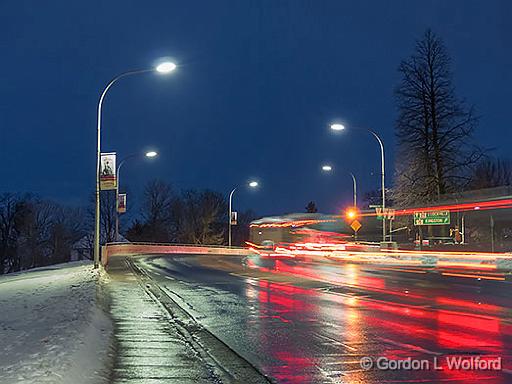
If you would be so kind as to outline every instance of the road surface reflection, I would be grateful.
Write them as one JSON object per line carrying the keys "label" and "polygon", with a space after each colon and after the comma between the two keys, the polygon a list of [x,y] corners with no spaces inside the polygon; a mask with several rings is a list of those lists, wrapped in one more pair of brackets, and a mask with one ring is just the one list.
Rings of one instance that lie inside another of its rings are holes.
{"label": "road surface reflection", "polygon": [[[254,256],[245,260],[249,269],[275,274],[285,274],[327,283],[325,289],[299,287],[288,283],[277,283],[261,279],[246,285],[246,296],[257,312],[258,334],[262,341],[262,352],[272,358],[262,369],[280,382],[294,383],[303,382],[375,382],[398,381],[433,382],[484,382],[501,383],[512,382],[511,367],[512,326],[509,317],[511,308],[503,306],[504,297],[492,297],[493,290],[500,289],[499,285],[486,285],[485,290],[462,286],[453,280],[433,281],[418,273],[406,278],[386,274],[373,276],[356,265],[331,266],[294,260]],[[363,370],[358,362],[365,356],[395,360],[415,359],[429,361],[428,370]],[[448,362],[458,358],[486,360],[501,358],[505,371],[449,369]]]}

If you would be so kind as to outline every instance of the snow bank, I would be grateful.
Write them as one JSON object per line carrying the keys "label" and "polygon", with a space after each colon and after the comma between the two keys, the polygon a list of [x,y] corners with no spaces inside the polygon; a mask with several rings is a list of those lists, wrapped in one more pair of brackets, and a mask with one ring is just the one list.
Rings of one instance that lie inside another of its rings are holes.
{"label": "snow bank", "polygon": [[0,277],[0,383],[74,383],[108,383],[112,326],[110,320],[102,308],[99,291],[98,274],[89,262],[73,262]]}

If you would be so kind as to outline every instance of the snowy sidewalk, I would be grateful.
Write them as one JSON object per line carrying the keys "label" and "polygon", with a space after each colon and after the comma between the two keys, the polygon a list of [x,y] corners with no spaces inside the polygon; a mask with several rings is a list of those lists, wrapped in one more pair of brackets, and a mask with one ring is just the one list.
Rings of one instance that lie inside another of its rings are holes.
{"label": "snowy sidewalk", "polygon": [[174,383],[178,384],[197,383],[214,383],[219,381],[210,365],[204,361],[187,339],[180,331],[173,319],[165,309],[149,295],[133,272],[124,262],[124,258],[119,258],[116,266],[109,265],[109,281],[107,285],[111,302],[111,314],[114,324],[114,331],[117,350],[113,373],[113,383],[133,384]]}
{"label": "snowy sidewalk", "polygon": [[92,264],[80,262],[47,267],[0,277],[0,384],[61,383],[108,383],[110,374],[108,367],[112,329],[111,322],[98,303],[97,271],[93,271]]}

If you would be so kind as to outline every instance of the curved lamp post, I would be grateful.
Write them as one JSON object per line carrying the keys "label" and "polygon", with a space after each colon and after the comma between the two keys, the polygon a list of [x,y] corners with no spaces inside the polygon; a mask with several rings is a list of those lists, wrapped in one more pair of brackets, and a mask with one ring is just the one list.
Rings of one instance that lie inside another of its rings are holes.
{"label": "curved lamp post", "polygon": [[[383,142],[379,135],[374,131],[369,129],[365,129],[373,135],[378,142],[380,146],[381,156],[381,178],[382,200],[382,207],[383,215],[382,219],[383,225],[383,229],[382,233],[383,239],[382,241],[386,241],[386,223],[384,213],[386,207],[385,194],[385,160],[384,147]],[[335,131],[341,131],[345,129],[345,126],[341,124],[336,123],[330,125],[330,128]]]}
{"label": "curved lamp post", "polygon": [[[356,209],[357,205],[357,181],[355,176],[352,172],[348,172],[352,179],[353,183],[353,205]],[[327,173],[332,171],[333,169],[334,168],[330,165],[322,165],[322,171],[323,171]]]}
{"label": "curved lamp post", "polygon": [[121,73],[112,79],[103,90],[99,99],[97,110],[97,147],[96,178],[95,201],[95,220],[94,243],[94,268],[98,268],[100,259],[100,169],[101,147],[101,128],[102,108],[104,99],[109,89],[119,80],[125,77],[151,72],[155,72],[163,74],[168,74],[176,69],[176,65],[171,62],[164,62],[153,68],[133,70]]}
{"label": "curved lamp post", "polygon": [[[228,246],[231,247],[232,245],[232,201],[234,192],[236,191],[238,187],[234,187],[236,188],[233,188],[229,195],[229,201],[228,222],[229,224],[228,229]],[[256,188],[260,184],[256,181],[250,181],[247,185],[251,188]]]}
{"label": "curved lamp post", "polygon": [[116,176],[117,176],[116,193],[116,208],[115,233],[115,237],[116,241],[119,241],[119,214],[118,210],[119,202],[119,198],[120,176],[120,171],[122,166],[126,161],[130,159],[139,157],[144,156],[147,158],[152,158],[157,157],[158,153],[154,151],[150,151],[143,154],[138,153],[132,154],[122,159],[118,164]]}

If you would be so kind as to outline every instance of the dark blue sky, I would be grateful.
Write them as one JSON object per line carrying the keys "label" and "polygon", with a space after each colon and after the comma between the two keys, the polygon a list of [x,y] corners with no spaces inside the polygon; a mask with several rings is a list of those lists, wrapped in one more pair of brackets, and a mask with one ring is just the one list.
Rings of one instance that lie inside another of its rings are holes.
{"label": "dark blue sky", "polygon": [[[302,1],[298,0],[228,1],[49,1],[3,0],[0,4],[0,136],[0,191],[28,191],[73,204],[85,204],[94,187],[96,103],[100,92],[109,79],[122,71],[150,66],[163,56],[173,57],[180,68],[168,78],[150,74],[124,79],[109,92],[104,107],[103,151],[117,151],[120,157],[149,148],[156,148],[162,155],[150,164],[144,161],[127,163],[123,171],[123,184],[128,186],[132,199],[139,197],[146,181],[157,177],[173,183],[178,188],[205,187],[228,193],[231,188],[257,175],[263,186],[256,192],[240,191],[236,197],[237,208],[253,208],[261,215],[303,210],[308,200],[315,200],[321,211],[332,212],[351,201],[351,179],[345,172],[352,171],[360,178],[360,192],[378,187],[379,152],[376,141],[365,133],[350,131],[351,126],[368,126],[382,134],[387,148],[388,184],[392,179],[394,106],[393,89],[398,82],[397,64],[412,52],[415,41],[429,26],[444,39],[452,58],[458,94],[475,104],[482,118],[476,136],[481,144],[496,148],[496,154],[507,156],[512,136],[509,113],[512,94],[511,1]],[[328,131],[328,123],[334,119],[343,119],[348,129],[337,136]],[[338,168],[332,176],[321,175],[319,168],[323,161],[329,161]]]}

